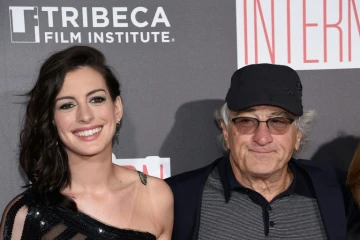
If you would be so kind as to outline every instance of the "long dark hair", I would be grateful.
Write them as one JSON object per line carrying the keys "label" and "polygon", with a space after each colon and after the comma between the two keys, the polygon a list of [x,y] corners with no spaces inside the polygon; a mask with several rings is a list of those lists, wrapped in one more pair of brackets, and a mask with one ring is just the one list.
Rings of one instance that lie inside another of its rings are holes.
{"label": "long dark hair", "polygon": [[23,129],[20,136],[20,164],[31,183],[28,185],[33,193],[37,202],[42,205],[49,206],[64,210],[68,209],[76,211],[77,207],[75,202],[61,193],[64,188],[70,184],[71,177],[68,162],[68,157],[64,147],[59,138],[57,130],[53,120],[54,114],[55,99],[62,87],[66,74],[79,68],[85,66],[90,67],[99,72],[104,78],[111,97],[113,101],[120,95],[120,84],[109,66],[106,65],[106,60],[103,54],[97,49],[87,46],[74,46],[52,54],[42,65],[35,85],[27,95],[28,99]]}
{"label": "long dark hair", "polygon": [[350,165],[349,168],[347,179],[347,183],[352,193],[354,199],[356,203],[360,206],[360,141],[356,149]]}

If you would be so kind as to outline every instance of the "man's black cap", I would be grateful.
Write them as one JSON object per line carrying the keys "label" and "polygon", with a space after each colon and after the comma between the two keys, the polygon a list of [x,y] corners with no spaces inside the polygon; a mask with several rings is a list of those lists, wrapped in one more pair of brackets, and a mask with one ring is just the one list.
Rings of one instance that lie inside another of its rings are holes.
{"label": "man's black cap", "polygon": [[248,65],[237,70],[233,75],[231,79],[231,85],[226,96],[227,105],[230,110],[237,111],[259,105],[268,105],[280,107],[297,116],[301,116],[303,113],[302,98],[302,85],[299,77],[296,71],[289,67],[284,65],[268,64],[258,64]]}

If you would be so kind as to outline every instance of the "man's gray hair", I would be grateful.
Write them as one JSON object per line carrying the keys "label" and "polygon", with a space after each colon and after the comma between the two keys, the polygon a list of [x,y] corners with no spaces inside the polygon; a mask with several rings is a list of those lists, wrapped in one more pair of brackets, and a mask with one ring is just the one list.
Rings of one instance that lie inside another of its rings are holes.
{"label": "man's gray hair", "polygon": [[[298,117],[297,116],[295,120],[296,128],[302,133],[302,137],[299,150],[294,153],[295,154],[300,151],[308,140],[308,134],[312,125],[314,119],[316,114],[315,110],[304,110],[302,116]],[[218,124],[220,128],[222,128],[221,123],[223,122],[226,128],[228,129],[228,125],[230,120],[230,116],[228,107],[226,102],[221,108],[215,111],[215,117]],[[223,134],[220,134],[219,139],[219,144],[222,149],[227,152],[228,152],[229,149],[227,148]]]}

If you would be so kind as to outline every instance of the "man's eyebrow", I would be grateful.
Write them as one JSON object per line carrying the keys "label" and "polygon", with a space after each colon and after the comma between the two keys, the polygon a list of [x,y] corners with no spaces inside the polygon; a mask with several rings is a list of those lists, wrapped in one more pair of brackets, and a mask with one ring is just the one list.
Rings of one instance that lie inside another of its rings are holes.
{"label": "man's eyebrow", "polygon": [[294,116],[288,112],[286,111],[276,111],[278,112],[274,112],[269,115],[274,116],[283,116],[287,117],[294,118]]}
{"label": "man's eyebrow", "polygon": [[[93,90],[87,93],[86,96],[87,97],[97,92],[102,91],[106,93],[106,90],[104,89],[97,89]],[[70,99],[75,100],[75,98],[71,96],[62,96],[64,97],[60,97],[55,100],[57,101],[66,99]]]}
{"label": "man's eyebrow", "polygon": [[[292,118],[295,118],[295,116],[288,112],[284,110],[279,111],[273,112],[269,115],[272,116],[278,117],[281,116]],[[256,111],[258,109],[251,107],[243,110],[237,111],[235,113],[236,117],[237,116],[241,114],[242,113],[251,113]]]}

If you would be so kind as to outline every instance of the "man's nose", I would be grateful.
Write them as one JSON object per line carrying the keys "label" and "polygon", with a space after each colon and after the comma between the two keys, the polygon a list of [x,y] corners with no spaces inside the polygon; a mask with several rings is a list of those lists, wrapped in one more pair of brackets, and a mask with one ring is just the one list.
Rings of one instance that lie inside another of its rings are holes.
{"label": "man's nose", "polygon": [[266,122],[259,122],[259,124],[257,128],[254,133],[253,140],[260,145],[265,145],[271,142],[272,142],[273,139]]}

